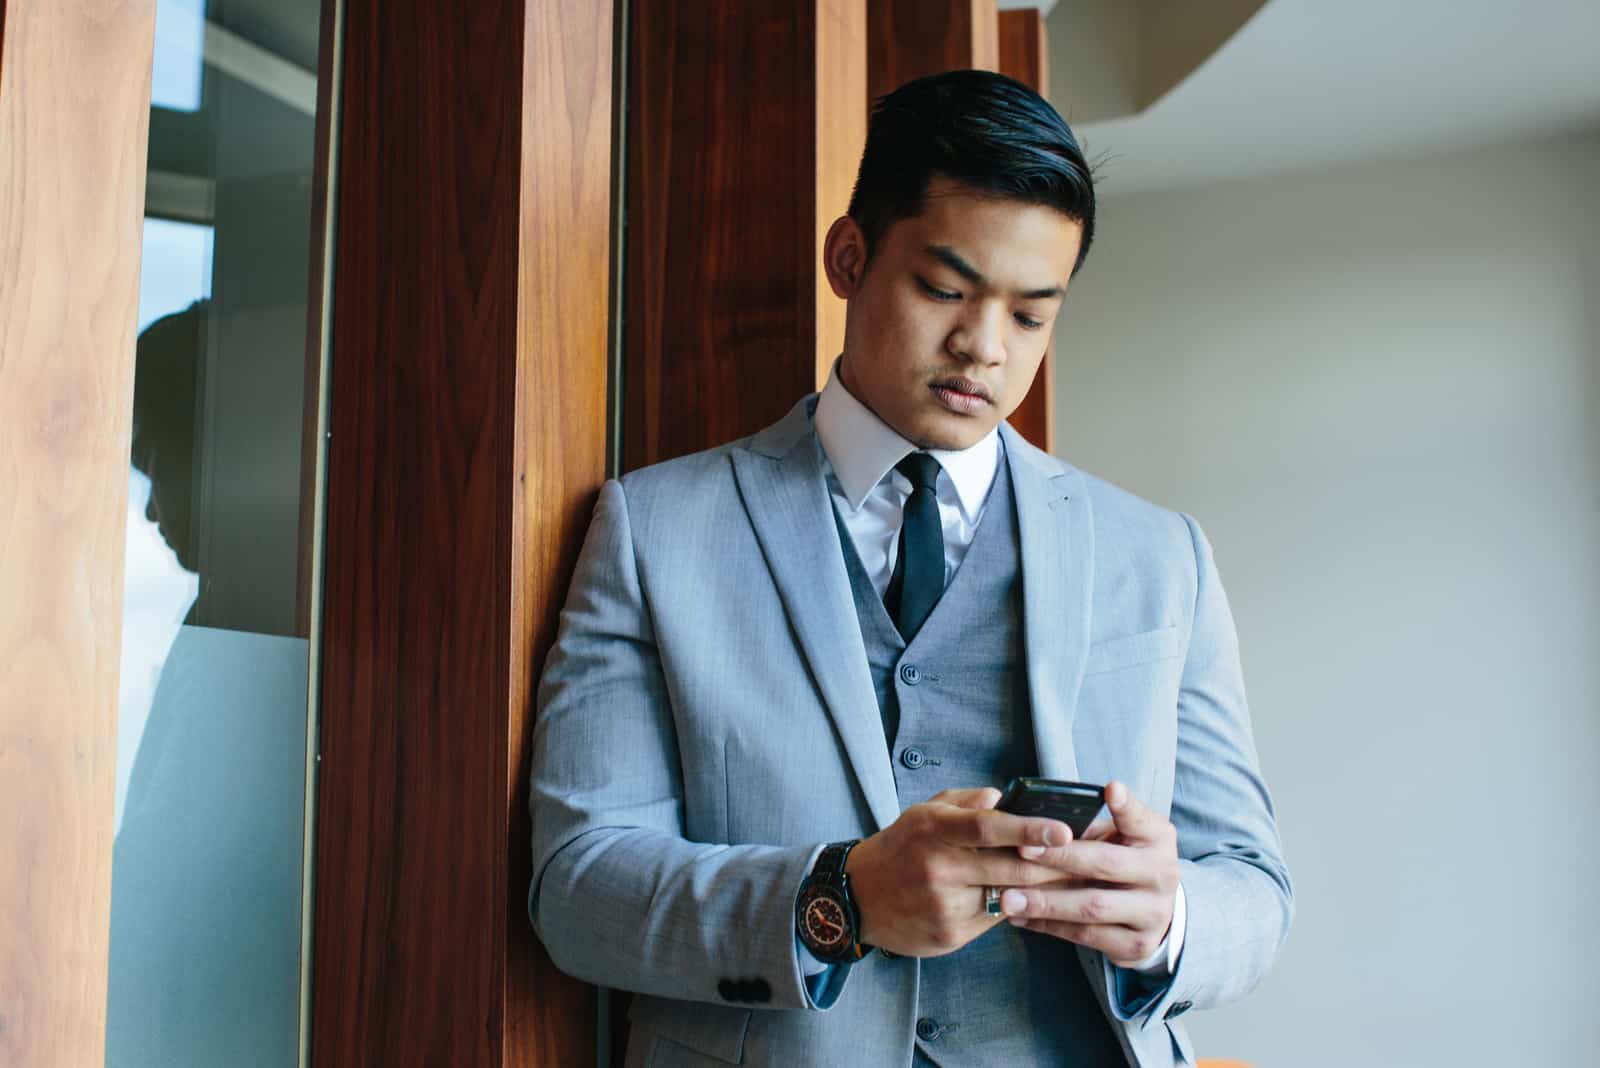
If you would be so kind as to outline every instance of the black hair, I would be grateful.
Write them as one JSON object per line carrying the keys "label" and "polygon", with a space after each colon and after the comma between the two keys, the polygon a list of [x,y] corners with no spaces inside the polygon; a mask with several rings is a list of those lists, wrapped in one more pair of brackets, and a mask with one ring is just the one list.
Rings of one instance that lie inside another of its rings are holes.
{"label": "black hair", "polygon": [[197,572],[194,537],[191,528],[201,355],[204,350],[210,301],[205,298],[151,323],[137,338],[133,407],[132,464],[150,478],[151,486],[147,515],[157,523],[161,534],[184,569]]}
{"label": "black hair", "polygon": [[1095,200],[1091,170],[1070,127],[1047,101],[1021,83],[994,72],[962,69],[913,80],[876,101],[869,120],[867,139],[848,212],[864,232],[869,259],[891,224],[920,214],[931,177],[938,174],[994,195],[1055,208],[1082,226],[1082,239],[1073,273],[1082,265],[1094,236]]}

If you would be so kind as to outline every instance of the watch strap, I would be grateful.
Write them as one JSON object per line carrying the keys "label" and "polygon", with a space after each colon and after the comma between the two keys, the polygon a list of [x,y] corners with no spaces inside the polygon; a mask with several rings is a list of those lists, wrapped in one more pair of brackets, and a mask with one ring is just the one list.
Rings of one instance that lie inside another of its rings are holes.
{"label": "watch strap", "polygon": [[[845,868],[848,856],[860,839],[831,843],[824,847],[803,885],[802,897],[806,886],[826,885],[848,912],[852,931],[852,943],[841,952],[818,958],[828,963],[850,963],[861,959],[874,948],[859,941],[861,922],[860,909],[855,900]],[[816,947],[807,947],[816,952]]]}
{"label": "watch strap", "polygon": [[811,877],[828,877],[835,881],[843,881],[845,874],[845,866],[849,853],[859,841],[859,839],[832,843],[824,847],[812,869]]}

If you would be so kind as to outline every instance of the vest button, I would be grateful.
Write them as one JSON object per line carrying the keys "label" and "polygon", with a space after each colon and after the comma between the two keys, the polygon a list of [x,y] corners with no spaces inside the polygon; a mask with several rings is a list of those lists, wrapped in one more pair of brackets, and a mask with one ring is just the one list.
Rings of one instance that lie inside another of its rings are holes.
{"label": "vest button", "polygon": [[918,1037],[925,1041],[932,1041],[938,1038],[942,1030],[937,1020],[929,1017],[924,1017],[916,1021],[915,1030]]}
{"label": "vest button", "polygon": [[901,760],[905,767],[915,770],[923,766],[927,760],[923,751],[916,747],[908,747],[902,751]]}
{"label": "vest button", "polygon": [[900,677],[906,684],[915,686],[920,682],[921,676],[920,670],[913,664],[906,664],[901,667],[900,672]]}

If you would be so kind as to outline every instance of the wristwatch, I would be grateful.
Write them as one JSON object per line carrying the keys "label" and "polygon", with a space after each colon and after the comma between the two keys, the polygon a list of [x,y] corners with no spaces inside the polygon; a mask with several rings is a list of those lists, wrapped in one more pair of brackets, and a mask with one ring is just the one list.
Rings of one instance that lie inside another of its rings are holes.
{"label": "wristwatch", "polygon": [[819,960],[831,964],[851,963],[859,960],[873,949],[859,942],[861,926],[860,913],[852,894],[845,866],[849,853],[859,839],[827,845],[801,887],[796,903],[796,922],[798,935],[803,945]]}

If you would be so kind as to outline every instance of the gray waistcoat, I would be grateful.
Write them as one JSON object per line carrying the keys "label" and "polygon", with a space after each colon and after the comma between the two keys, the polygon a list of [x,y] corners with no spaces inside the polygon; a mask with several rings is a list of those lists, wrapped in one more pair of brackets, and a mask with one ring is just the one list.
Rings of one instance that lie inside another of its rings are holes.
{"label": "gray waistcoat", "polygon": [[[975,538],[959,570],[910,646],[906,647],[858,559],[847,531],[839,523],[855,604],[891,752],[901,811],[947,788],[1002,787],[1013,776],[1037,774],[1023,654],[1020,548],[1007,464],[1002,462]],[[1068,943],[1001,924],[955,954],[921,961],[916,1046],[919,1065],[1123,1065],[1127,1062]],[[980,892],[973,891],[973,909],[981,908]]]}

